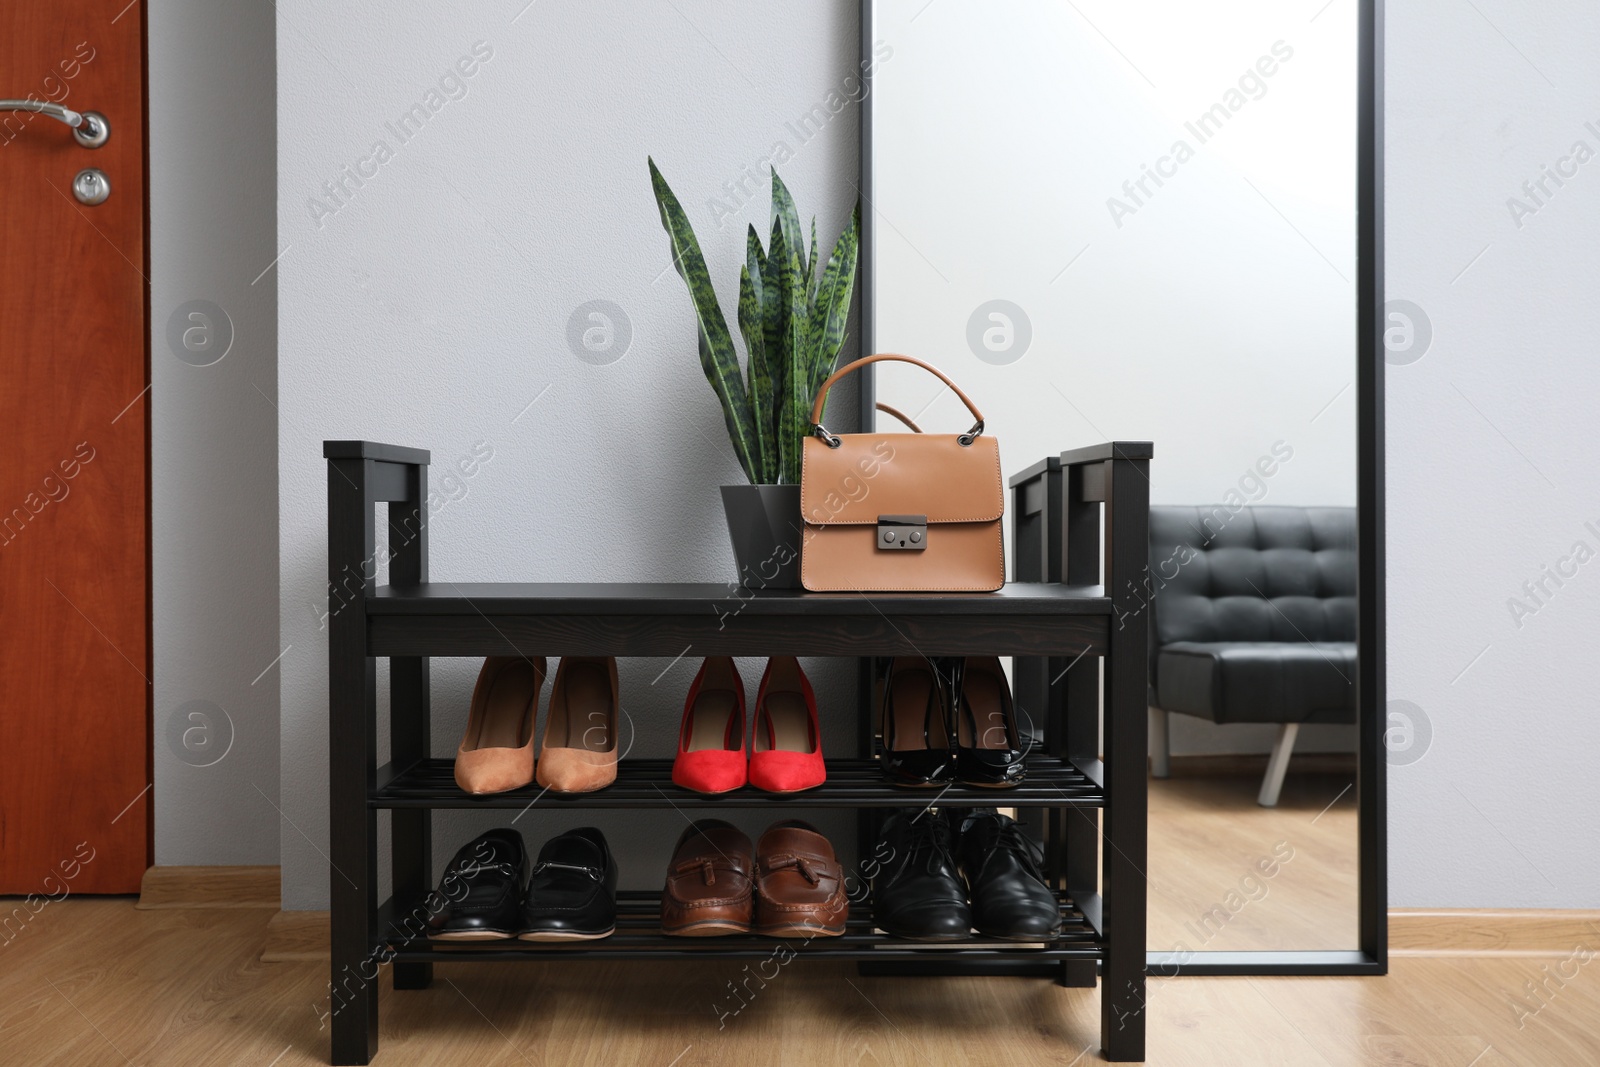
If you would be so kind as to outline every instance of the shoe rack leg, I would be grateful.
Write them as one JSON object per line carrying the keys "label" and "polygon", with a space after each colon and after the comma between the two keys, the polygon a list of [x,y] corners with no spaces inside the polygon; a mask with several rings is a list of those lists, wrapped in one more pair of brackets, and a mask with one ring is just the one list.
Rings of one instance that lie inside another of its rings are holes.
{"label": "shoe rack leg", "polygon": [[1108,460],[1105,482],[1106,584],[1114,608],[1104,674],[1103,735],[1105,790],[1102,833],[1102,913],[1107,946],[1102,991],[1102,1052],[1108,1060],[1125,1062],[1145,1060],[1148,699],[1148,597],[1144,591],[1147,583],[1149,482],[1144,461]]}
{"label": "shoe rack leg", "polygon": [[[1049,735],[1052,755],[1062,759],[1092,762],[1099,759],[1098,745],[1099,657],[1086,655],[1074,661],[1065,657],[1050,659],[1052,712]],[[1081,906],[1097,894],[1099,877],[1097,847],[1101,835],[1096,811],[1090,808],[1067,806],[1047,809],[1048,828],[1053,849],[1051,860],[1057,886]],[[1062,961],[1060,984],[1072,987],[1093,987],[1098,979],[1094,962]]]}
{"label": "shoe rack leg", "polygon": [[[872,758],[876,753],[877,717],[879,713],[876,696],[881,661],[873,657],[862,657],[857,660],[857,675],[858,709],[856,755],[861,758]],[[848,888],[852,908],[862,908],[870,892],[870,873],[874,869],[869,863],[876,850],[878,831],[884,817],[873,809],[861,808],[856,811],[856,834],[855,865]]]}
{"label": "shoe rack leg", "polygon": [[373,951],[376,902],[376,816],[366,803],[376,772],[376,670],[366,650],[365,596],[374,542],[374,505],[367,491],[373,460],[329,459],[329,760],[331,973],[327,1009],[331,1031],[331,1062],[336,1065],[365,1065],[378,1050],[378,963]]}
{"label": "shoe rack leg", "polygon": [[[397,770],[429,757],[431,744],[429,660],[421,656],[391,659],[391,696],[390,759]],[[428,581],[426,508],[418,502],[425,500],[424,469],[419,466],[408,469],[407,501],[389,504],[390,581],[396,587]],[[392,881],[394,901],[406,904],[424,899],[433,885],[430,809],[399,809],[391,812],[392,852]],[[395,962],[393,972],[394,989],[425,989],[432,983],[433,969],[431,962]]]}
{"label": "shoe rack leg", "polygon": [[[1093,844],[1097,836],[1097,826],[1083,824],[1086,817],[1093,818],[1087,809],[1064,807],[1045,809],[1046,828],[1057,844],[1058,854],[1054,857],[1053,888],[1069,891],[1073,876],[1069,860],[1070,850],[1087,851],[1090,865],[1094,862]],[[1095,960],[1061,960],[1057,981],[1062,986],[1072,988],[1095,988],[1098,980],[1098,968]]]}
{"label": "shoe rack leg", "polygon": [[[1067,649],[1064,656],[1049,660],[1051,754],[1087,767],[1100,760],[1100,657],[1081,649]],[[1083,467],[1064,469],[1058,504],[1061,532],[1051,549],[1057,554],[1054,574],[1068,585],[1101,585],[1101,556],[1100,505],[1088,497]],[[1060,884],[1080,906],[1100,892],[1097,847],[1101,839],[1098,813],[1088,807],[1057,808]],[[1095,985],[1095,970],[1062,965],[1063,985]]]}
{"label": "shoe rack leg", "polygon": [[[429,660],[419,657],[395,658],[391,663],[391,758],[396,768],[404,767],[428,756],[429,720]],[[393,900],[410,908],[427,897],[432,887],[431,809],[398,809],[391,811]],[[393,966],[394,989],[426,989],[432,983],[433,964],[396,961]],[[419,913],[408,920],[419,924],[424,920]]]}

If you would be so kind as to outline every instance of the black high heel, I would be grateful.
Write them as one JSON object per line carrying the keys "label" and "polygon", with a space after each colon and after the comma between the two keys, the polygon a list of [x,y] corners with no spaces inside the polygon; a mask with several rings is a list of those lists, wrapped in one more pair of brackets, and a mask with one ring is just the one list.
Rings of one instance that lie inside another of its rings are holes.
{"label": "black high heel", "polygon": [[997,657],[969,657],[961,660],[954,683],[957,730],[955,746],[956,779],[964,784],[994,788],[1008,788],[1019,784],[1025,778],[1025,767],[1009,684]]}
{"label": "black high heel", "polygon": [[915,787],[942,786],[953,779],[956,761],[945,709],[945,688],[932,664],[922,657],[895,657],[884,680],[881,714],[883,744],[882,761],[885,777],[892,784]]}

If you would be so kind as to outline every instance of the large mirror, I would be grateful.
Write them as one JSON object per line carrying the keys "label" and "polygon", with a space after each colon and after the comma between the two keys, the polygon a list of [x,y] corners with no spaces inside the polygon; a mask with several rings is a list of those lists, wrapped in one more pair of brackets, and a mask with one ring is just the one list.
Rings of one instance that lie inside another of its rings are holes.
{"label": "large mirror", "polygon": [[[1109,440],[1151,440],[1152,662],[1148,944],[1153,953],[1352,952],[1362,943],[1357,658],[1358,420],[1358,201],[1363,9],[1358,0],[1074,0],[1015,0],[999,5],[943,0],[867,0],[863,54],[871,69],[861,192],[870,235],[864,275],[868,350],[912,353],[939,365],[979,402],[1009,474],[1068,448]],[[965,430],[971,418],[940,382],[904,364],[878,364],[863,414],[881,429]]]}

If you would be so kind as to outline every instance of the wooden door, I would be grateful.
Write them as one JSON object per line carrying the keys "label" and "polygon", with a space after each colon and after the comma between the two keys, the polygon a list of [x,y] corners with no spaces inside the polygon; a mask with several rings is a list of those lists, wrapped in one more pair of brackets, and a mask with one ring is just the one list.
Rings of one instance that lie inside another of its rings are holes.
{"label": "wooden door", "polygon": [[[101,148],[83,147],[68,126],[48,116],[0,109],[0,622],[0,894],[135,893],[151,854],[146,276],[143,54],[143,5],[122,0],[14,0],[0,7],[0,98],[52,102],[105,115],[111,135]],[[108,176],[110,197],[95,207],[74,198],[74,177],[89,167]]]}

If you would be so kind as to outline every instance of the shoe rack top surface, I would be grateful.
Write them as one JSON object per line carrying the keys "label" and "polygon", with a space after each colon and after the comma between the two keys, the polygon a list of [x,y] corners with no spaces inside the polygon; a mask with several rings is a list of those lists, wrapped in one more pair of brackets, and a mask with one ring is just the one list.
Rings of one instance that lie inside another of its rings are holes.
{"label": "shoe rack top surface", "polygon": [[728,583],[680,584],[493,584],[433,582],[409,586],[384,586],[363,598],[369,656],[601,655],[625,656],[736,655],[858,656],[881,655],[1102,655],[1116,628],[1112,604],[1099,587],[1074,587],[1050,583],[1014,583],[992,593],[821,594],[798,591],[751,591]]}

